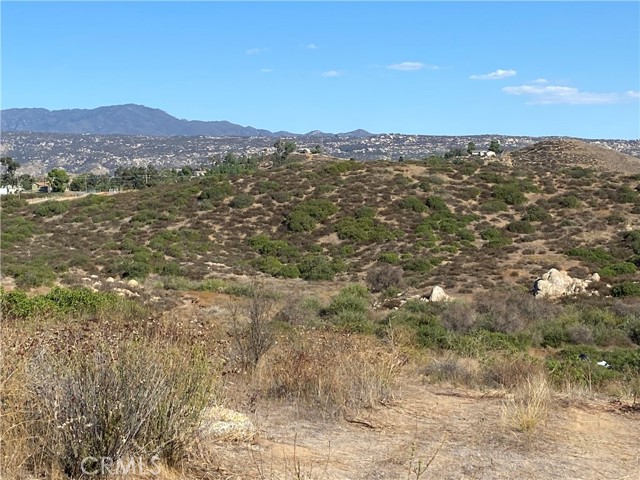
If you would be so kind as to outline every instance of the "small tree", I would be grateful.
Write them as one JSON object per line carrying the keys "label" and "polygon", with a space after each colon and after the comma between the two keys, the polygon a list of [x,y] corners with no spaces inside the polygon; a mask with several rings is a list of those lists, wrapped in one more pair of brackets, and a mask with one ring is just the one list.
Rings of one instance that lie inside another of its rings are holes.
{"label": "small tree", "polygon": [[2,177],[3,183],[10,185],[16,185],[17,182],[16,177],[16,172],[20,165],[17,161],[10,157],[5,156],[0,158],[0,163],[6,170]]}
{"label": "small tree", "polygon": [[276,154],[280,160],[285,160],[296,148],[296,143],[290,140],[286,140],[281,138],[274,143],[274,147],[276,148]]}
{"label": "small tree", "polygon": [[503,148],[500,144],[498,140],[492,140],[488,149],[488,150],[493,152],[497,154],[499,154],[503,152]]}
{"label": "small tree", "polygon": [[70,179],[69,176],[64,169],[60,168],[54,168],[48,173],[48,177],[51,188],[53,192],[64,192],[68,187]]}
{"label": "small tree", "polygon": [[474,142],[469,142],[467,146],[467,153],[470,155],[472,155],[472,153],[476,148],[476,146]]}

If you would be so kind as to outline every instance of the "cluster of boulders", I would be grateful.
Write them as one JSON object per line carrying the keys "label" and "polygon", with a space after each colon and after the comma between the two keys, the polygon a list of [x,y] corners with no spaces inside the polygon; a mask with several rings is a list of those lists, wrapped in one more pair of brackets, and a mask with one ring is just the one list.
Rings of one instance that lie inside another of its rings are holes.
{"label": "cluster of boulders", "polygon": [[453,299],[447,294],[446,294],[443,288],[435,285],[429,293],[422,295],[418,295],[408,296],[404,293],[400,293],[394,298],[385,299],[384,301],[375,303],[373,308],[380,308],[396,310],[405,304],[408,300],[417,300],[427,302],[447,302]]}
{"label": "cluster of boulders", "polygon": [[567,272],[552,268],[541,277],[535,280],[532,291],[536,298],[550,298],[550,299],[580,294],[597,295],[598,291],[590,291],[589,288],[592,283],[600,281],[599,273],[595,273],[587,279],[572,278]]}
{"label": "cluster of boulders", "polygon": [[[139,297],[140,294],[130,289],[135,288],[142,288],[142,287],[137,280],[131,279],[125,282],[124,280],[116,280],[112,277],[105,278],[105,283],[110,284],[116,284],[125,285],[130,288],[115,287],[111,289],[120,296],[129,297]],[[96,293],[100,287],[104,284],[100,281],[98,275],[90,275],[92,276],[82,278],[82,281],[90,285],[90,289]]]}

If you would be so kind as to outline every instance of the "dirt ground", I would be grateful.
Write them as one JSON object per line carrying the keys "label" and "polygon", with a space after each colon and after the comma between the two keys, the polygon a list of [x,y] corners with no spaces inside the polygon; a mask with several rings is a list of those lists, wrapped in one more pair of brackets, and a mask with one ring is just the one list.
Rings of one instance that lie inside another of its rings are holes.
{"label": "dirt ground", "polygon": [[221,443],[212,447],[221,469],[221,479],[288,479],[292,478],[350,480],[417,479],[640,479],[640,413],[617,411],[610,403],[593,401],[568,404],[559,399],[555,401],[551,416],[545,425],[531,434],[516,433],[503,424],[501,413],[504,400],[501,396],[431,385],[423,385],[416,379],[405,379],[394,402],[363,413],[355,418],[328,420],[313,417],[313,413],[285,404],[266,403],[257,405],[252,417],[260,431],[253,443],[235,444]]}

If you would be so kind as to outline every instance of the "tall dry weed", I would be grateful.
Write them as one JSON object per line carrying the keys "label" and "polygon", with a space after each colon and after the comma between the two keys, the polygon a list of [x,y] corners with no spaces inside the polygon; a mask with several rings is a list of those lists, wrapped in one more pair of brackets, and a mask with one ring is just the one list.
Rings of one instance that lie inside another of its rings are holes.
{"label": "tall dry weed", "polygon": [[551,395],[549,385],[544,375],[536,375],[528,377],[516,388],[512,397],[508,400],[504,402],[502,410],[502,417],[504,424],[508,427],[524,433],[531,433],[538,429],[547,419],[549,414]]}

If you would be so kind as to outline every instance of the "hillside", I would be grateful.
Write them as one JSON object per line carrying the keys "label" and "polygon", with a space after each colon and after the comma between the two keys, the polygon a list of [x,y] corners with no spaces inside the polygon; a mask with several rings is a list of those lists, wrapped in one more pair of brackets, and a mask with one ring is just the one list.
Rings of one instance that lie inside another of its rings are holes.
{"label": "hillside", "polygon": [[[574,159],[592,164],[585,152],[599,154],[600,149],[573,142],[545,142],[513,154],[514,168],[498,162],[484,164],[471,160],[452,163],[436,158],[427,161],[398,163],[378,162],[362,163],[309,157],[304,161],[247,175],[215,175],[196,180],[113,196],[91,196],[59,206],[21,207],[5,219],[4,235],[11,237],[11,223],[19,220],[32,230],[29,240],[8,242],[3,249],[4,271],[13,273],[25,255],[49,270],[63,272],[70,266],[83,273],[129,276],[159,274],[201,279],[221,273],[252,274],[259,270],[269,274],[312,279],[362,279],[375,265],[390,264],[401,270],[411,286],[420,290],[434,284],[465,294],[502,285],[516,284],[529,289],[534,278],[552,267],[570,269],[583,276],[605,266],[567,254],[575,247],[597,248],[614,251],[621,261],[628,261],[633,252],[625,253],[625,232],[639,229],[640,197],[637,191],[639,176],[573,166]],[[610,165],[612,156],[619,162],[626,157],[608,152],[596,166]],[[628,159],[624,170],[634,170],[637,161]]]}
{"label": "hillside", "polygon": [[[478,157],[449,161],[439,157],[409,162],[356,162],[319,155],[292,154],[283,165],[228,164],[182,182],[111,195],[2,198],[0,305],[2,315],[0,383],[3,478],[80,478],[100,463],[90,458],[140,459],[134,477],[171,480],[471,478],[617,478],[638,473],[637,428],[640,417],[640,175],[610,171],[611,159],[572,141],[538,146],[489,162]],[[531,295],[532,283],[553,267],[592,283],[582,295],[550,299]],[[424,301],[434,286],[444,287],[452,301]],[[595,157],[584,168],[585,150]]]}

